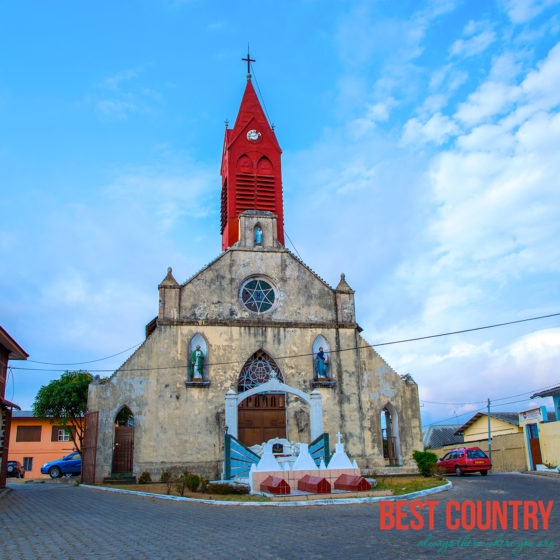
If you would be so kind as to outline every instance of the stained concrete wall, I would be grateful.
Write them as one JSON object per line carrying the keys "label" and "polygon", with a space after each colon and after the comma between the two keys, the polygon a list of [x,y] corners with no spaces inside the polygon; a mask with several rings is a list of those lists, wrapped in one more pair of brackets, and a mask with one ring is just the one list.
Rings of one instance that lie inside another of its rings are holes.
{"label": "stained concrete wall", "polygon": [[[131,410],[135,419],[134,472],[150,471],[154,475],[171,466],[181,466],[215,479],[222,472],[224,432],[225,395],[230,389],[236,392],[240,372],[245,363],[257,350],[262,349],[278,364],[286,384],[308,393],[312,391],[313,369],[312,345],[318,335],[322,335],[329,344],[333,387],[319,387],[323,401],[323,426],[334,441],[337,431],[343,434],[346,453],[362,467],[372,469],[387,465],[383,457],[380,418],[383,408],[389,405],[398,428],[401,464],[413,467],[412,451],[422,448],[420,414],[417,385],[407,377],[404,381],[363,339],[355,322],[353,291],[342,279],[339,292],[329,286],[290,252],[277,244],[274,234],[275,220],[262,215],[260,223],[270,244],[251,248],[249,235],[241,235],[243,243],[230,249],[181,286],[174,280],[171,269],[159,288],[159,307],[157,325],[143,344],[105,383],[91,383],[88,404],[89,411],[99,411],[96,480],[111,473],[115,416],[124,405]],[[245,280],[254,276],[263,277],[275,287],[276,299],[273,308],[264,314],[250,313],[240,300],[240,288]],[[196,334],[203,335],[207,350],[206,358],[209,387],[186,386],[190,342]],[[309,442],[309,406],[296,397],[287,396],[288,440]],[[253,213],[241,226],[252,231],[256,217]],[[342,300],[345,313],[339,312]]]}

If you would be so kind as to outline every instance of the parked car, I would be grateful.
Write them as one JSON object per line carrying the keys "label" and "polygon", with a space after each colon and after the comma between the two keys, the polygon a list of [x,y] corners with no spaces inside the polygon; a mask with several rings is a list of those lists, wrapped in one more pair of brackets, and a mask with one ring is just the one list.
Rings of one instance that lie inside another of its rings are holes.
{"label": "parked car", "polygon": [[25,470],[21,463],[17,461],[7,461],[7,477],[25,478]]}
{"label": "parked car", "polygon": [[74,452],[62,458],[45,463],[41,468],[41,474],[49,474],[51,478],[58,478],[64,475],[72,475],[81,473],[82,460],[80,452]]}
{"label": "parked car", "polygon": [[454,473],[459,476],[469,472],[480,472],[481,476],[486,476],[492,467],[490,460],[483,450],[478,447],[471,447],[469,448],[460,448],[449,451],[444,457],[438,460],[437,467],[446,473]]}

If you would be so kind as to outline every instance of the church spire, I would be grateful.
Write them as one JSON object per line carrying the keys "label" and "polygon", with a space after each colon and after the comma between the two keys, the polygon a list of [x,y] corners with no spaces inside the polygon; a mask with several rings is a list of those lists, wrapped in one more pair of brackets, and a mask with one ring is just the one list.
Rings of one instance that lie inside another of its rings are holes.
{"label": "church spire", "polygon": [[267,211],[277,216],[277,240],[284,245],[281,163],[281,150],[272,127],[266,117],[251,81],[251,62],[255,62],[248,53],[242,60],[247,63],[247,83],[235,123],[232,129],[226,127],[221,169],[222,182],[221,217],[222,251],[238,242],[240,238],[239,225],[239,215],[247,210]]}

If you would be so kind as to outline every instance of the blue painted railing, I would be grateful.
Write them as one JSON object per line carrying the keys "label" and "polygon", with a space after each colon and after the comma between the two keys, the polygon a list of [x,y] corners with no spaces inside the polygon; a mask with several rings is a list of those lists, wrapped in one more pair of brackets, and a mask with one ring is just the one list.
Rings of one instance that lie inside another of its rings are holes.
{"label": "blue painted railing", "polygon": [[329,433],[324,433],[309,444],[309,452],[315,463],[319,468],[322,458],[324,461],[326,467],[330,459]]}
{"label": "blue painted railing", "polygon": [[227,433],[225,436],[225,444],[224,479],[229,480],[239,477],[248,477],[252,464],[259,463],[260,457],[253,452],[246,446],[236,438]]}

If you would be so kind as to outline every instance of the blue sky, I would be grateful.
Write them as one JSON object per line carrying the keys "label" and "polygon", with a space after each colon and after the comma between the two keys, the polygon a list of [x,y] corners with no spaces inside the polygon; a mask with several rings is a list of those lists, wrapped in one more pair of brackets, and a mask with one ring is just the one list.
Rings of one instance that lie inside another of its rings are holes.
{"label": "blue sky", "polygon": [[[219,211],[220,182],[219,171],[225,120],[234,121],[245,85],[246,65],[241,61],[250,43],[254,82],[283,149],[284,212],[288,246],[333,287],[343,271],[356,294],[357,316],[367,342],[377,344],[560,313],[560,113],[560,3],[556,0],[324,1],[228,1],[44,2],[22,1],[4,4],[0,21],[0,187],[3,209],[0,229],[0,322],[31,356],[27,362],[13,362],[5,397],[29,409],[39,388],[68,369],[88,369],[108,376],[144,338],[144,325],[157,315],[157,287],[170,265],[178,281],[182,282],[220,254]],[[377,350],[399,374],[410,373],[419,385],[424,425],[434,422],[463,423],[490,399],[495,410],[523,410],[549,401],[527,399],[533,392],[560,383],[560,320],[559,316],[486,330],[381,347]]]}

